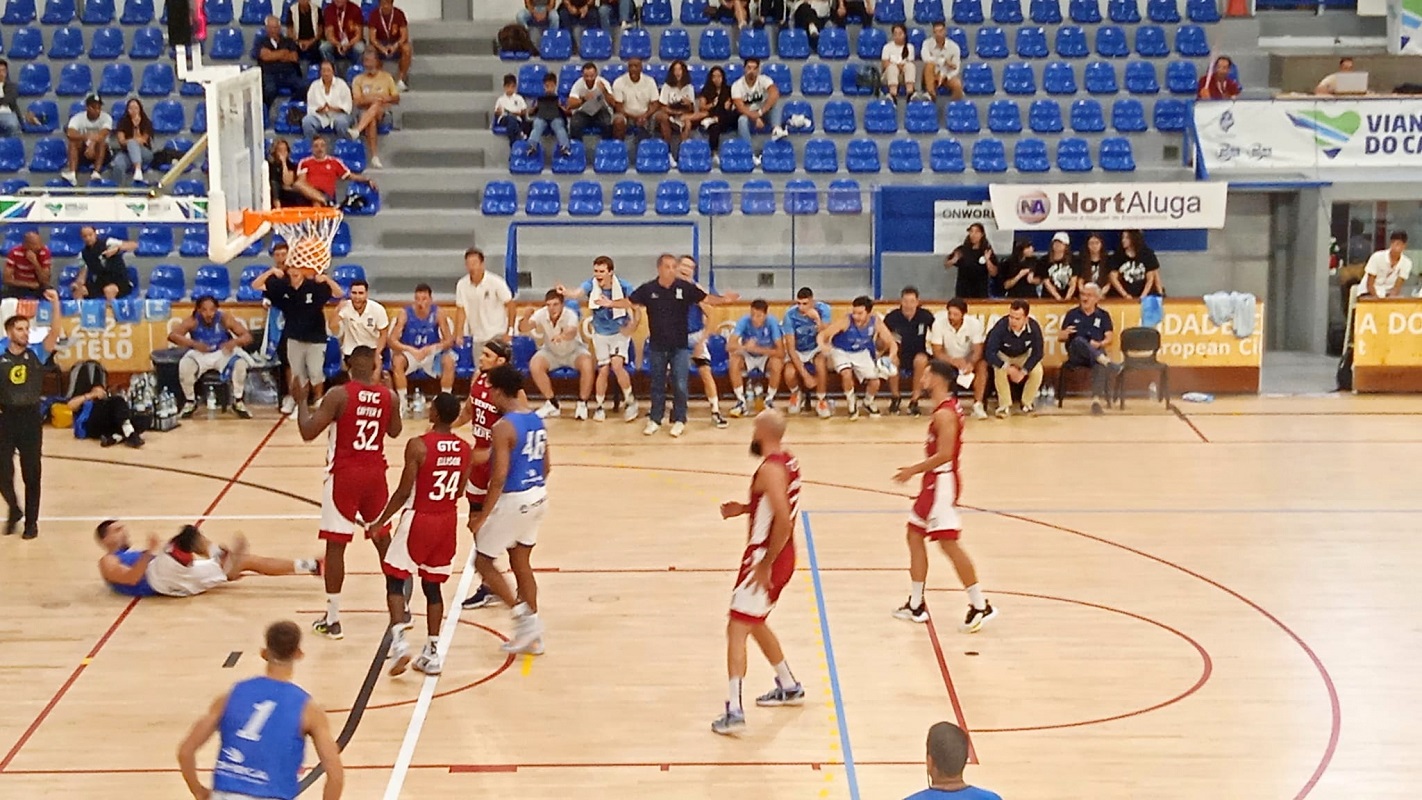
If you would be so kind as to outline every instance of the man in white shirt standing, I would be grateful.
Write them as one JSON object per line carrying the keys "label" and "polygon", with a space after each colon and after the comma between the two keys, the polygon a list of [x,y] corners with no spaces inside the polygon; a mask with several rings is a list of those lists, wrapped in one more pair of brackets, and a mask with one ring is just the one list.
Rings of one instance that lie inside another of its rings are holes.
{"label": "man in white shirt standing", "polygon": [[369,286],[367,280],[359,279],[351,283],[347,299],[340,304],[337,312],[339,331],[338,336],[343,356],[348,356],[359,346],[371,347],[378,356],[387,350],[390,320],[386,309],[379,303],[369,299]]}
{"label": "man in white shirt standing", "polygon": [[633,58],[627,61],[627,72],[613,81],[611,101],[615,114],[612,125],[614,138],[621,139],[631,133],[639,139],[655,135],[653,120],[659,107],[660,90],[655,80],[643,72],[641,59]]}
{"label": "man in white shirt standing", "polygon": [[921,49],[924,66],[923,76],[924,88],[930,99],[934,98],[940,88],[947,88],[953,100],[962,99],[964,95],[961,77],[961,51],[957,43],[946,36],[946,25],[942,22],[935,22],[932,29],[932,37],[924,42]]}
{"label": "man in white shirt standing", "polygon": [[1358,298],[1371,297],[1375,298],[1396,297],[1401,295],[1402,287],[1411,275],[1413,264],[1411,260],[1404,252],[1408,242],[1408,234],[1403,231],[1394,231],[1391,235],[1388,249],[1375,252],[1371,255],[1366,264],[1362,281],[1359,285]]}
{"label": "man in white shirt standing", "polygon": [[574,417],[578,420],[586,420],[588,416],[588,400],[592,393],[595,370],[593,358],[582,338],[578,312],[566,306],[563,295],[555,288],[545,293],[545,302],[542,307],[526,312],[518,321],[517,330],[522,334],[532,333],[540,344],[540,348],[531,359],[529,369],[533,382],[546,401],[536,412],[540,418],[556,417],[562,412],[551,383],[550,372],[562,368],[576,369],[579,377],[579,395]]}
{"label": "man in white shirt standing", "polygon": [[948,362],[956,371],[959,386],[970,377],[974,401],[972,412],[976,419],[987,419],[984,400],[988,379],[987,363],[984,359],[985,329],[980,318],[967,316],[967,303],[960,298],[952,298],[945,309],[937,313],[927,338],[934,359]]}
{"label": "man in white shirt standing", "polygon": [[575,82],[570,91],[567,103],[570,114],[570,138],[577,139],[583,137],[589,127],[596,128],[600,134],[605,136],[612,126],[612,112],[610,103],[612,95],[612,89],[606,80],[599,75],[597,65],[591,61],[583,64],[581,79]]}
{"label": "man in white shirt standing", "polygon": [[740,115],[738,122],[739,131],[742,138],[751,141],[754,134],[770,133],[776,141],[788,135],[782,124],[782,108],[778,103],[780,95],[775,82],[760,72],[760,60],[755,58],[749,58],[744,61],[744,71],[742,76],[731,85],[731,99]]}
{"label": "man in white shirt standing", "polygon": [[456,283],[455,300],[457,308],[455,320],[455,336],[470,339],[475,354],[482,352],[485,343],[495,340],[507,342],[515,321],[516,305],[510,288],[502,278],[486,270],[484,252],[477,248],[470,248],[465,251],[465,263],[467,274]]}
{"label": "man in white shirt standing", "polygon": [[321,63],[319,79],[311,84],[307,92],[307,113],[302,122],[303,135],[310,140],[320,132],[328,129],[345,136],[352,124],[351,114],[354,104],[350,87],[344,80],[335,76],[333,64],[329,61]]}
{"label": "man in white shirt standing", "polygon": [[82,160],[92,165],[91,180],[102,179],[105,165],[109,159],[109,136],[114,128],[113,118],[103,110],[103,104],[99,95],[92,93],[85,98],[84,110],[72,116],[66,127],[68,151],[68,164],[60,176],[71,185],[77,185],[77,170]]}

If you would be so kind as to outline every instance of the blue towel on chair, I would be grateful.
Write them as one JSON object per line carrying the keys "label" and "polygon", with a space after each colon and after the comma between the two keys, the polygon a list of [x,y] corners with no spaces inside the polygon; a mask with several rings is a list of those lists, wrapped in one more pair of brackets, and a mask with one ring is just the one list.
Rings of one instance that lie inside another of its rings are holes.
{"label": "blue towel on chair", "polygon": [[171,316],[172,301],[165,299],[148,299],[141,302],[144,304],[143,312],[145,319],[167,322]]}
{"label": "blue towel on chair", "polygon": [[35,321],[37,325],[44,326],[48,326],[52,324],[53,320],[53,310],[52,305],[48,302],[40,302],[37,307]]}
{"label": "blue towel on chair", "polygon": [[80,325],[82,329],[103,331],[107,328],[107,301],[102,299],[85,299],[80,302]]}
{"label": "blue towel on chair", "polygon": [[142,322],[144,318],[144,301],[131,298],[119,298],[112,301],[115,322],[129,324]]}

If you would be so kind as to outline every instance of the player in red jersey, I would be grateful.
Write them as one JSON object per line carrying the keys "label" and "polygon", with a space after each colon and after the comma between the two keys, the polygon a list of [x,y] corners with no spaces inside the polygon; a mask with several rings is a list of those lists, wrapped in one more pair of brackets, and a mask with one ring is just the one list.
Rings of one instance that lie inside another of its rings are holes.
{"label": "player in red jersey", "polygon": [[[458,428],[467,423],[472,423],[473,464],[467,488],[471,521],[483,508],[483,502],[487,493],[490,474],[490,456],[492,452],[492,428],[502,417],[502,412],[492,399],[486,377],[490,370],[508,363],[511,353],[509,345],[497,340],[490,340],[478,355],[478,371],[471,381],[469,400],[454,427]],[[497,604],[500,598],[488,587],[481,584],[477,590],[461,604],[464,609],[474,609]]]}
{"label": "player in red jersey", "polygon": [[429,414],[432,430],[407,442],[403,471],[398,485],[379,518],[367,527],[368,535],[374,536],[398,513],[400,517],[383,561],[392,638],[391,655],[394,660],[390,675],[401,675],[411,663],[410,651],[403,634],[406,627],[405,583],[417,572],[427,603],[428,641],[414,662],[415,669],[426,674],[438,674],[443,667],[438,645],[444,610],[441,586],[449,577],[457,547],[458,501],[467,483],[472,462],[469,444],[450,430],[460,415],[461,403],[453,394],[440,393],[431,404]]}
{"label": "player in red jersey", "polygon": [[921,489],[913,505],[907,528],[907,541],[910,554],[911,593],[907,602],[893,613],[896,618],[922,623],[928,621],[929,615],[923,597],[928,568],[927,540],[937,541],[950,560],[966,589],[970,606],[960,630],[975,633],[998,613],[983,597],[973,563],[958,541],[961,533],[961,518],[956,504],[960,488],[959,455],[961,451],[962,414],[953,392],[957,372],[946,362],[934,360],[930,364],[924,379],[933,407],[923,460],[897,471],[893,478],[896,483],[905,483],[915,475],[922,475]]}
{"label": "player in red jersey", "polygon": [[804,704],[804,689],[791,672],[778,639],[765,622],[795,570],[794,530],[801,482],[798,460],[781,445],[787,424],[779,411],[767,410],[755,417],[750,453],[764,458],[752,479],[749,504],[729,500],[719,506],[723,519],[748,515],[748,539],[732,595],[727,633],[727,658],[729,690],[724,714],[711,724],[712,731],[726,736],[741,731],[746,725],[741,698],[741,686],[747,670],[747,637],[753,637],[776,672],[776,688],[756,698],[756,705],[768,707]]}
{"label": "player in red jersey", "polygon": [[[344,556],[347,545],[368,520],[374,520],[385,506],[388,495],[383,439],[399,437],[403,427],[392,390],[377,383],[375,350],[361,345],[345,358],[351,381],[327,392],[314,412],[305,406],[310,387],[300,380],[294,381],[291,392],[298,405],[298,427],[303,440],[309,442],[330,428],[329,443],[319,537],[326,542],[325,579],[328,603],[325,615],[313,624],[313,631],[333,639],[343,638],[339,615],[340,596],[345,574]],[[388,530],[368,533],[382,560],[389,543]]]}

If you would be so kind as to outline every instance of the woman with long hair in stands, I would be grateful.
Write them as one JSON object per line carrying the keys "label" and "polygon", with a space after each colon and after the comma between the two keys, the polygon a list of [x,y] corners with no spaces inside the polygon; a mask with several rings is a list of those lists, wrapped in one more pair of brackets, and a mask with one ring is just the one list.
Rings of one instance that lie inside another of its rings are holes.
{"label": "woman with long hair in stands", "polygon": [[981,299],[1002,295],[1000,272],[991,244],[987,238],[983,224],[974,222],[968,226],[964,242],[945,259],[944,265],[945,269],[957,268],[955,296],[967,299]]}
{"label": "woman with long hair in stands", "polygon": [[296,163],[292,156],[289,142],[283,138],[278,138],[273,143],[268,156],[268,166],[273,208],[319,205],[324,206],[328,202],[325,196],[299,176]]}
{"label": "woman with long hair in stands", "polygon": [[1160,263],[1155,253],[1146,243],[1143,231],[1136,229],[1129,229],[1122,232],[1121,245],[1111,259],[1110,281],[1116,293],[1125,298],[1139,298],[1150,295],[1165,295],[1160,276]]}
{"label": "woman with long hair in stands", "polygon": [[1106,247],[1104,234],[1092,231],[1087,237],[1083,248],[1077,257],[1075,270],[1078,286],[1083,286],[1088,283],[1094,283],[1101,287],[1103,298],[1112,294],[1110,280],[1110,254]]}
{"label": "woman with long hair in stands", "polygon": [[713,66],[710,70],[700,93],[701,127],[706,130],[712,153],[718,153],[721,135],[727,131],[736,132],[739,114],[731,98],[731,93],[724,69],[719,66]]}
{"label": "woman with long hair in stands", "polygon": [[137,98],[128,99],[123,115],[116,123],[116,138],[119,145],[113,157],[113,166],[116,178],[120,181],[131,173],[134,184],[144,182],[144,171],[153,160],[153,127],[142,102]]}
{"label": "woman with long hair in stands", "polygon": [[656,115],[657,121],[662,138],[670,146],[673,166],[679,153],[679,145],[687,140],[691,135],[697,110],[695,92],[686,63],[679,59],[672,62],[660,92],[660,108]]}

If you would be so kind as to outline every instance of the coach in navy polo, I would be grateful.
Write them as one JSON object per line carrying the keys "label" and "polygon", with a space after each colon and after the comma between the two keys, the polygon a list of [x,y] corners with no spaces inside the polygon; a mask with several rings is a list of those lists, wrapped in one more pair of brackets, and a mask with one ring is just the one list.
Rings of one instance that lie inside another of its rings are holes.
{"label": "coach in navy polo", "polygon": [[1099,306],[1101,288],[1092,282],[1081,288],[1079,306],[1068,311],[1063,318],[1057,339],[1067,343],[1067,364],[1090,367],[1092,371],[1092,414],[1103,414],[1102,402],[1107,395],[1109,379],[1120,372],[1120,365],[1113,363],[1106,353],[1114,337],[1113,324],[1109,312]]}

